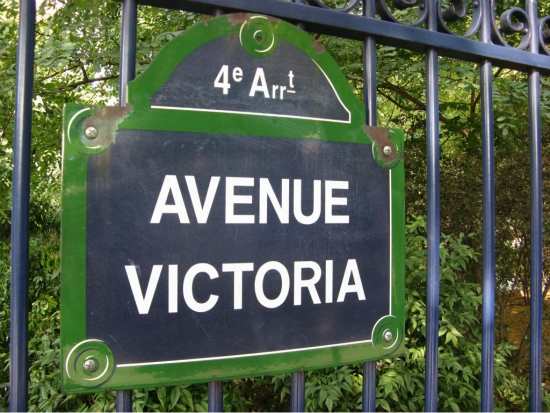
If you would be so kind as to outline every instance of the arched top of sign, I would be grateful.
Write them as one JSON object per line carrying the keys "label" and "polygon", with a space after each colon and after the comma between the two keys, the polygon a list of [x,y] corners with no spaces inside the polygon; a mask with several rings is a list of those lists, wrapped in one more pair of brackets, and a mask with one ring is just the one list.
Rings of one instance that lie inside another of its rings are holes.
{"label": "arched top of sign", "polygon": [[246,14],[233,14],[213,18],[194,26],[173,40],[159,53],[145,73],[129,84],[129,104],[137,110],[178,111],[245,115],[257,117],[283,118],[360,125],[365,122],[364,106],[355,96],[337,64],[318,42],[306,33],[290,24],[271,17]]}

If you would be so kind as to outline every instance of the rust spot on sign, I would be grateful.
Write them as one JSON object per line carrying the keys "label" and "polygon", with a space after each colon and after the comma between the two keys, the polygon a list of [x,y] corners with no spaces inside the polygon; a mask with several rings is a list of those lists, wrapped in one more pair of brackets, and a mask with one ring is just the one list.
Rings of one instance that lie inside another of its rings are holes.
{"label": "rust spot on sign", "polygon": [[322,44],[314,38],[312,44],[312,45],[316,50],[318,54],[320,54],[324,52],[325,50]]}
{"label": "rust spot on sign", "polygon": [[[400,156],[393,142],[389,136],[389,128],[375,127],[364,125],[363,129],[367,134],[375,143],[379,158],[384,164],[388,165],[392,163],[400,157]],[[383,150],[388,147],[392,150],[387,153]]]}
{"label": "rust spot on sign", "polygon": [[94,114],[84,120],[84,131],[89,127],[94,127],[97,131],[97,137],[89,140],[90,145],[96,146],[105,147],[114,142],[115,137],[118,126],[131,112],[133,108],[130,105],[122,107],[118,106],[109,107],[104,107],[94,106]]}
{"label": "rust spot on sign", "polygon": [[[249,13],[233,13],[227,15],[230,22],[233,26],[241,23],[245,23],[251,20],[252,15]],[[280,19],[270,16],[261,16],[267,18],[268,22],[273,23],[277,23],[281,21]]]}
{"label": "rust spot on sign", "polygon": [[228,18],[233,27],[234,26],[240,23],[243,23],[251,19],[249,18],[251,17],[249,13],[233,13],[228,15]]}

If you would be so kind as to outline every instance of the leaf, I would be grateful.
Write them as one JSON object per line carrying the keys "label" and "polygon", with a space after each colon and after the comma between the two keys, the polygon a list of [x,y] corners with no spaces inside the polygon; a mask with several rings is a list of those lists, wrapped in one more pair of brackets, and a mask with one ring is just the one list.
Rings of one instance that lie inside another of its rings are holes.
{"label": "leaf", "polygon": [[177,403],[181,395],[181,393],[179,387],[174,387],[171,392],[170,398],[171,402],[172,410]]}
{"label": "leaf", "polygon": [[326,401],[326,405],[330,413],[331,411],[332,413],[333,403],[333,402],[331,398],[327,398]]}
{"label": "leaf", "polygon": [[390,405],[389,404],[386,400],[382,399],[377,399],[376,402],[377,405],[381,407],[386,411],[391,411]]}
{"label": "leaf", "polygon": [[448,400],[448,404],[454,412],[460,412],[460,408],[459,407],[455,402],[449,401]]}
{"label": "leaf", "polygon": [[193,407],[193,397],[190,391],[186,389],[183,389],[182,394],[183,392],[183,396],[182,398],[187,408],[192,409]]}

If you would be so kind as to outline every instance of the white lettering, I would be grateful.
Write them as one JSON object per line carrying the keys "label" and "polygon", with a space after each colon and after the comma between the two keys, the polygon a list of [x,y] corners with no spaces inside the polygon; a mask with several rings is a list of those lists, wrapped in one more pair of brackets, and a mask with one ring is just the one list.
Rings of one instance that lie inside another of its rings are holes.
{"label": "white lettering", "polygon": [[143,295],[138,276],[136,268],[136,265],[129,265],[125,266],[126,272],[134,298],[139,314],[148,314],[157,286],[162,270],[163,265],[154,265],[151,274],[144,297]]}
{"label": "white lettering", "polygon": [[[253,195],[255,191],[251,190],[250,194],[236,194],[236,187],[255,187],[255,177],[225,177],[225,224],[254,224],[256,219],[255,214],[236,214],[235,205],[251,205],[258,202],[259,224],[266,224],[268,219],[268,204],[270,203],[279,220],[283,224],[289,224],[290,192],[290,179],[281,179],[281,191],[280,198],[276,195],[269,178],[259,178],[258,195]],[[189,217],[176,175],[166,175],[160,191],[150,222],[154,224],[160,223],[164,214],[177,214],[181,223],[190,224]],[[306,198],[313,198],[304,200],[306,206],[312,205],[311,215],[304,215],[302,199],[302,179],[293,179],[293,215],[300,224],[309,225],[316,223],[319,219],[322,212],[322,180],[313,180],[312,196],[310,191],[306,191]],[[185,179],[198,225],[207,223],[217,192],[221,178],[217,176],[211,176],[203,203],[199,192],[195,176],[186,175]],[[349,215],[335,215],[335,207],[348,205],[347,197],[334,195],[334,190],[349,190],[349,181],[334,181],[328,180],[324,182],[325,190],[324,212],[326,224],[349,224]],[[171,193],[173,200],[173,204],[167,204]]]}
{"label": "white lettering", "polygon": [[185,176],[186,181],[191,198],[192,203],[197,220],[198,224],[203,224],[207,222],[208,218],[214,199],[215,195],[220,179],[220,177],[215,176],[211,177],[205,200],[204,205],[201,205],[200,199],[196,183],[195,176]]}
{"label": "white lettering", "polygon": [[327,260],[326,262],[325,281],[325,303],[332,303],[333,301],[333,261],[331,260]]}
{"label": "white lettering", "polygon": [[293,185],[294,194],[293,199],[293,207],[294,215],[297,221],[302,224],[306,225],[310,225],[314,223],[319,219],[321,212],[321,180],[314,180],[313,185],[313,209],[311,215],[307,216],[303,215],[302,210],[302,187],[300,179],[295,179]]}
{"label": "white lettering", "polygon": [[254,267],[254,263],[224,263],[222,266],[222,272],[234,272],[234,309],[242,309],[242,302],[243,280],[243,272],[248,271],[253,271]]}
{"label": "white lettering", "polygon": [[[288,271],[284,265],[275,261],[271,261],[262,265],[257,272],[255,280],[255,292],[259,303],[267,308],[276,308],[283,304],[288,295],[290,287],[290,279]],[[281,278],[282,283],[280,295],[274,299],[270,299],[265,296],[263,287],[265,275],[272,270],[277,271]]]}
{"label": "white lettering", "polygon": [[[177,178],[175,175],[166,175],[161,189],[157,201],[150,223],[160,223],[163,214],[178,214],[180,223],[190,223]],[[171,191],[174,201],[174,205],[167,205],[167,199]]]}
{"label": "white lettering", "polygon": [[[307,288],[309,292],[314,304],[320,304],[321,301],[314,285],[321,279],[321,269],[319,265],[312,261],[306,261],[300,262],[294,262],[294,305],[301,305],[301,292],[302,288]],[[313,270],[313,277],[307,280],[302,280],[302,270],[307,268]]]}
{"label": "white lettering", "polygon": [[279,88],[279,85],[273,85],[272,88],[272,98],[275,99],[276,99],[277,95],[277,92]]}
{"label": "white lettering", "polygon": [[263,224],[267,223],[267,199],[269,199],[279,219],[282,224],[289,224],[289,179],[281,179],[281,202],[279,203],[277,198],[271,185],[267,178],[260,178],[259,189],[259,223]]}
{"label": "white lettering", "polygon": [[239,82],[242,80],[243,73],[241,68],[239,67],[235,67],[233,70],[232,74],[233,78],[234,81]]}
{"label": "white lettering", "polygon": [[266,81],[264,72],[262,68],[257,68],[252,84],[252,86],[249,95],[250,97],[254,97],[256,92],[262,92],[265,98],[269,98],[269,92]]}
{"label": "white lettering", "polygon": [[[320,264],[313,261],[297,261],[293,263],[293,302],[295,307],[303,304],[303,290],[306,289],[314,305],[322,303],[317,287],[323,276],[325,277],[325,286],[324,303],[328,304],[333,303],[333,281],[333,260],[326,260],[323,272]],[[273,309],[279,307],[285,303],[289,295],[291,281],[288,270],[282,263],[275,261],[269,261],[260,266],[254,277],[254,287],[256,298],[259,304],[266,308]],[[126,265],[125,269],[135,303],[139,314],[149,314],[152,303],[163,269],[163,265],[153,265],[147,285],[144,292],[141,284],[146,283],[141,277],[140,268],[136,265]],[[218,304],[219,295],[209,294],[205,302],[199,302],[194,294],[194,282],[198,274],[205,273],[211,281],[220,277],[215,267],[207,263],[198,263],[188,269],[183,280],[183,294],[184,302],[190,310],[201,313],[210,311]],[[356,259],[348,259],[346,265],[336,302],[341,303],[345,301],[347,294],[357,294],[357,299],[361,301],[367,300],[365,294]],[[222,263],[221,268],[223,273],[233,273],[233,310],[243,310],[244,280],[244,272],[253,273],[255,265],[252,261],[242,263]],[[168,313],[178,313],[178,265],[170,264],[168,268]],[[266,297],[266,289],[270,295],[276,294],[272,285],[278,285],[277,276],[281,281],[280,291],[275,298]],[[204,297],[206,287],[201,287],[202,297]],[[269,272],[270,278],[266,281]]]}
{"label": "white lettering", "polygon": [[231,86],[228,80],[228,65],[223,65],[214,82],[214,87],[218,88],[222,88],[224,96],[225,95],[227,95],[229,90]]}
{"label": "white lettering", "polygon": [[[365,295],[356,260],[351,258],[347,263],[342,282],[340,290],[338,295],[337,302],[344,302],[345,296],[348,293],[356,293],[359,300],[366,300]],[[354,285],[350,285],[350,278],[353,277]]]}
{"label": "white lettering", "polygon": [[347,205],[347,198],[337,197],[333,196],[332,192],[334,189],[343,190],[343,189],[347,190],[349,185],[348,181],[334,181],[327,180],[325,183],[325,223],[330,224],[335,224],[340,223],[349,224],[349,215],[334,216],[332,208],[336,205]]}
{"label": "white lettering", "polygon": [[255,220],[254,215],[236,215],[234,211],[235,204],[252,204],[252,195],[235,195],[235,186],[254,186],[254,178],[236,177],[226,177],[226,221],[227,224],[253,224]]}
{"label": "white lettering", "polygon": [[169,276],[168,295],[168,299],[169,313],[178,313],[178,265],[169,265]]}
{"label": "white lettering", "polygon": [[219,296],[211,294],[206,302],[202,303],[197,302],[193,294],[193,283],[196,275],[203,272],[207,274],[212,280],[219,277],[217,270],[212,265],[205,263],[200,263],[192,266],[187,272],[184,278],[183,287],[183,297],[188,307],[195,312],[205,312],[210,310],[214,307],[218,300]]}

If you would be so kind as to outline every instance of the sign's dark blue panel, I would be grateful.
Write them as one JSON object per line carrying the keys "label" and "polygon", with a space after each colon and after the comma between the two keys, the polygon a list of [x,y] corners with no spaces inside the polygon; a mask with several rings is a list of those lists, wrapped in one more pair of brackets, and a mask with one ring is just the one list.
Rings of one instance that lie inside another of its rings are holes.
{"label": "sign's dark blue panel", "polygon": [[225,357],[332,345],[370,340],[375,323],[390,312],[390,196],[388,170],[379,166],[373,158],[371,145],[293,139],[146,131],[120,131],[115,145],[88,160],[87,205],[87,338],[104,340],[112,349],[118,364]]}

